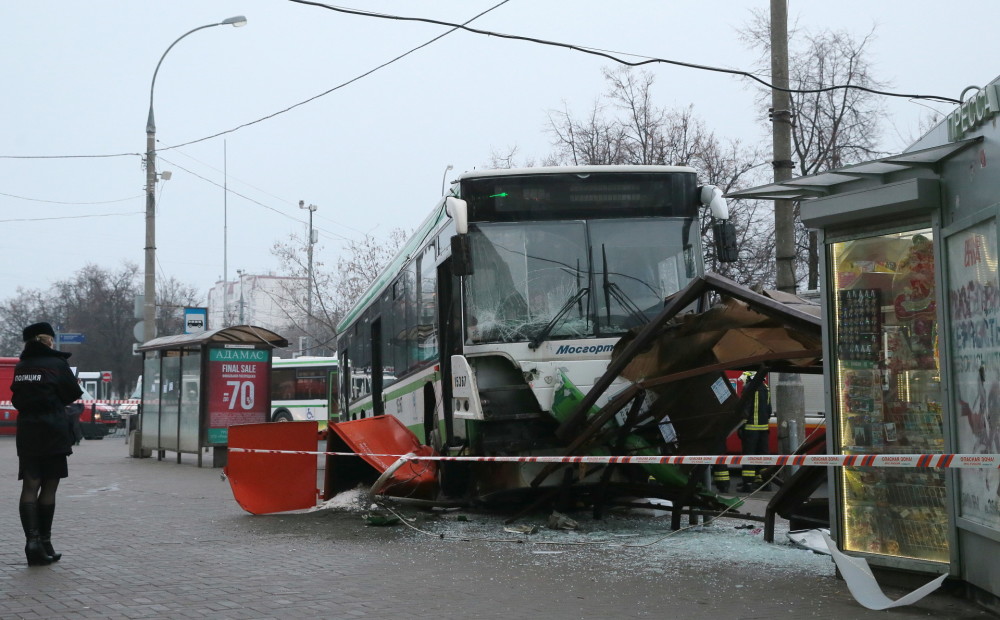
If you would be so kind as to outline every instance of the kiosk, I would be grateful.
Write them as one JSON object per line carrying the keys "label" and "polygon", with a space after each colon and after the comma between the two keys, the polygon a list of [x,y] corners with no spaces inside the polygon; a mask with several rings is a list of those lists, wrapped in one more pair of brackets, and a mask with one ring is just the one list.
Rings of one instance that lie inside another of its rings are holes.
{"label": "kiosk", "polygon": [[136,348],[144,355],[141,416],[138,433],[142,452],[156,452],[158,460],[163,459],[166,451],[175,451],[179,462],[183,453],[198,454],[198,467],[202,466],[202,454],[212,448],[212,467],[225,466],[228,429],[231,425],[266,422],[270,413],[270,365],[272,349],[289,345],[286,339],[267,329],[247,324],[191,334],[159,337]]}
{"label": "kiosk", "polygon": [[[1000,454],[1000,281],[998,277],[998,220],[1000,205],[1000,79],[982,88],[971,87],[962,94],[963,105],[901,154],[731,194],[733,198],[798,200],[804,225],[817,231],[820,239],[826,403],[829,413],[828,450],[840,454]],[[1000,469],[922,469],[855,467],[831,471],[833,532],[841,551],[864,557],[879,574],[901,583],[912,577],[946,573],[972,597],[996,612],[1000,605]]]}

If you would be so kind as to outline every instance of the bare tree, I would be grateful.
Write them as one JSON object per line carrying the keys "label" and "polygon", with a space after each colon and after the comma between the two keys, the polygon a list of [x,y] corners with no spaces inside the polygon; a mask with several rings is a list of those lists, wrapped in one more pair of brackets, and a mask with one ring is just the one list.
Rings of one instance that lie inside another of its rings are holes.
{"label": "bare tree", "polygon": [[324,262],[315,258],[322,252],[322,246],[313,246],[314,259],[311,271],[308,262],[308,249],[307,240],[293,233],[286,242],[276,242],[272,247],[272,253],[278,260],[280,274],[287,278],[280,285],[274,301],[284,315],[286,322],[285,331],[293,344],[298,337],[307,337],[310,343],[310,353],[319,355],[331,353],[335,347],[336,325],[341,315],[335,295],[335,273],[327,269]]}
{"label": "bare tree", "polygon": [[[654,105],[652,90],[654,77],[651,73],[622,68],[603,72],[609,88],[604,95],[597,98],[584,116],[576,117],[565,103],[562,109],[549,111],[547,128],[556,151],[550,157],[561,165],[618,164],[680,165],[695,167],[702,182],[716,185],[726,192],[757,184],[761,181],[763,154],[759,148],[748,148],[738,141],[722,141],[695,116],[692,106],[674,111]],[[722,264],[716,259],[711,234],[711,216],[705,212],[700,223],[707,264],[711,269],[744,284],[772,282],[774,277],[773,258],[773,233],[767,225],[771,212],[768,204],[735,200],[731,206],[731,217],[742,240],[739,262]]]}
{"label": "bare tree", "polygon": [[623,163],[624,157],[622,144],[625,138],[624,129],[617,121],[603,117],[607,105],[598,98],[585,118],[574,118],[567,104],[563,103],[563,110],[549,112],[549,132],[553,137],[553,143],[557,150],[554,155],[560,162],[570,165],[597,165]]}
{"label": "bare tree", "polygon": [[[300,284],[309,281],[305,242],[293,233],[287,242],[277,242],[272,248],[272,253],[278,260],[280,274],[293,279],[282,290],[279,306],[283,308],[288,322],[288,331],[291,336],[305,335],[315,344],[313,353],[331,353],[335,350],[336,326],[344,315],[369,287],[406,241],[407,235],[403,229],[393,228],[385,239],[368,236],[348,243],[344,256],[339,259],[335,270],[328,270],[322,261],[314,261],[312,272],[312,316],[308,318],[308,289]],[[321,248],[314,248],[314,257],[320,253]]]}
{"label": "bare tree", "polygon": [[[790,58],[789,75],[793,150],[798,176],[810,175],[884,155],[878,148],[884,106],[876,94],[853,88],[843,88],[811,93],[798,91],[822,89],[833,86],[858,86],[880,90],[889,84],[876,80],[868,55],[868,44],[874,39],[874,29],[859,39],[847,32],[825,30],[815,33],[789,29]],[[798,203],[794,208],[796,227],[797,260],[806,264],[807,287],[814,290],[818,284],[818,249],[815,233],[808,232],[801,223]],[[769,66],[770,42],[768,17],[762,10],[753,11],[751,22],[739,32],[745,43],[762,54],[757,66]],[[761,109],[766,109],[770,96],[770,90],[761,90],[758,99]]]}
{"label": "bare tree", "polygon": [[[0,338],[5,354],[16,355],[21,347],[20,336],[23,326],[41,320],[50,321],[58,331],[65,333],[82,333],[85,339],[82,344],[64,345],[65,350],[73,354],[71,365],[87,371],[111,371],[115,393],[126,394],[133,387],[141,370],[141,359],[132,354],[135,301],[135,295],[140,292],[139,270],[136,264],[127,262],[117,269],[106,269],[93,264],[84,265],[68,279],[58,281],[46,290],[18,288],[17,295],[0,304]],[[182,308],[200,303],[193,287],[182,284],[172,277],[158,283],[157,324],[159,334],[183,333]]]}
{"label": "bare tree", "polygon": [[157,334],[164,335],[181,334],[185,332],[184,317],[184,309],[188,307],[200,307],[204,299],[194,286],[184,284],[172,276],[161,280],[157,284],[157,295],[156,312]]}
{"label": "bare tree", "polygon": [[394,227],[384,239],[367,236],[358,241],[353,241],[348,244],[347,255],[338,261],[339,278],[336,289],[338,298],[343,305],[341,310],[346,312],[374,282],[382,270],[395,256],[406,242],[408,235],[404,229]]}
{"label": "bare tree", "polygon": [[121,268],[111,271],[90,263],[79,269],[70,279],[56,282],[51,289],[56,301],[63,311],[63,331],[84,333],[84,344],[66,346],[74,354],[73,365],[88,371],[112,371],[114,390],[121,395],[133,385],[141,372],[139,358],[132,356],[135,296],[138,290],[139,278],[138,265],[126,262]]}
{"label": "bare tree", "polygon": [[64,320],[62,309],[55,306],[51,297],[39,289],[28,289],[18,286],[15,296],[0,304],[0,349],[4,356],[18,356],[23,347],[22,336],[23,327],[39,321],[47,321],[55,325],[61,324]]}

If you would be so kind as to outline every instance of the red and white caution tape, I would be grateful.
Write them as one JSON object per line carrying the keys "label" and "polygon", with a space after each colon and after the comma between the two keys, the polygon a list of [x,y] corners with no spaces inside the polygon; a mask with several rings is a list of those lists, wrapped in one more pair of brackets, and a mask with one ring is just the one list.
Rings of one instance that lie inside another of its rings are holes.
{"label": "red and white caution tape", "polygon": [[[101,399],[99,400],[82,400],[76,401],[85,404],[92,404],[94,403],[106,405],[133,404],[138,404],[142,401],[138,399]],[[7,400],[0,401],[0,406],[8,407],[12,407],[11,401]]]}
{"label": "red and white caution tape", "polygon": [[775,455],[633,456],[425,456],[390,454],[363,454],[346,452],[298,451],[230,447],[229,452],[341,456],[365,456],[412,460],[478,462],[553,463],[628,464],[742,465],[746,464],[767,466],[778,465],[804,466],[948,468],[969,469],[1000,468],[1000,454],[890,454],[868,455]]}

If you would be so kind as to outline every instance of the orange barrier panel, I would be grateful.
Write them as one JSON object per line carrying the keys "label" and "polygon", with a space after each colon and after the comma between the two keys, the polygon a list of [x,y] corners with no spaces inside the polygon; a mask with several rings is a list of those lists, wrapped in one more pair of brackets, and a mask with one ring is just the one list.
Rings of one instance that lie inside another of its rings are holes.
{"label": "orange barrier panel", "polygon": [[[437,456],[432,447],[421,444],[418,438],[394,416],[383,415],[358,420],[341,422],[330,425],[329,429],[336,433],[347,447],[358,455],[381,475],[397,461],[397,457],[385,455],[401,455],[411,453],[421,456]],[[433,461],[413,461],[405,464],[393,473],[383,492],[392,495],[432,498],[437,490],[437,463]],[[328,472],[336,472],[337,461],[328,459],[327,464]]]}
{"label": "orange barrier panel", "polygon": [[[229,451],[227,465],[224,470],[232,489],[234,497],[243,509],[252,514],[264,514],[315,507],[317,498],[317,460],[315,454],[284,454]],[[230,426],[228,436],[229,448],[300,451],[315,452],[317,448],[317,427],[314,421],[248,424]]]}

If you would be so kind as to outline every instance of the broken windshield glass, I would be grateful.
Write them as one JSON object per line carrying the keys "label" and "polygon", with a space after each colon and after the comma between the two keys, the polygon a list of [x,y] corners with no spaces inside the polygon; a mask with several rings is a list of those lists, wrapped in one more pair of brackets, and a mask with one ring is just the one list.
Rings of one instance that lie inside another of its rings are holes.
{"label": "broken windshield glass", "polygon": [[482,224],[469,226],[475,274],[466,278],[466,299],[468,338],[470,342],[509,342],[529,340],[553,321],[571,298],[578,297],[574,308],[570,306],[550,330],[549,337],[582,337],[592,333],[586,300],[578,293],[588,285],[586,229],[582,221],[564,222],[532,222],[520,224]]}
{"label": "broken windshield glass", "polygon": [[569,298],[552,319],[538,332],[531,339],[528,346],[532,349],[537,349],[542,341],[546,339],[567,313],[572,309],[574,305],[578,306],[578,312],[582,317],[585,305],[584,301],[586,296],[589,292],[589,288],[584,288],[579,291]]}

